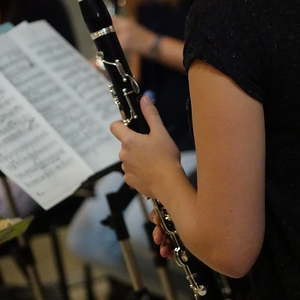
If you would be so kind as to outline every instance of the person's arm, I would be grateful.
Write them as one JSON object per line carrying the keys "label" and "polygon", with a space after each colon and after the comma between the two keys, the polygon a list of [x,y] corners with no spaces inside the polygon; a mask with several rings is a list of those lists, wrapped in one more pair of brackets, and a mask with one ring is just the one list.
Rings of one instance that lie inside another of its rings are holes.
{"label": "person's arm", "polygon": [[[180,40],[167,36],[160,36],[159,41],[156,52],[154,55],[153,59],[154,59],[159,62],[173,68],[183,72],[185,72],[185,70],[183,64],[183,54],[184,42]],[[155,39],[154,42],[152,43],[155,43]],[[157,40],[157,35],[156,38]]]}
{"label": "person's arm", "polygon": [[124,143],[120,154],[127,183],[146,195],[157,198],[162,202],[171,215],[180,237],[193,254],[209,266],[219,272],[234,277],[241,277],[247,273],[255,261],[262,245],[264,233],[264,157],[265,153],[264,136],[264,121],[262,105],[247,95],[229,78],[212,67],[196,61],[191,67],[189,73],[190,89],[192,102],[193,120],[198,166],[198,192],[191,186],[181,168],[175,151],[160,122],[157,113],[151,104],[142,103],[142,108],[151,129],[149,136],[136,134],[118,123],[113,124],[112,131]]}
{"label": "person's arm", "polygon": [[154,60],[168,66],[184,72],[183,59],[183,52],[184,42],[167,36],[160,36],[134,21],[134,19],[120,16],[113,16],[113,23],[123,49],[128,52],[132,52]]}
{"label": "person's arm", "polygon": [[[230,276],[237,277],[244,275],[250,268],[254,262],[261,248],[264,232],[264,155],[265,151],[264,138],[264,121],[262,105],[252,99],[227,77],[212,67],[197,61],[190,69],[189,76],[193,116],[193,124],[197,154],[198,186],[198,193],[192,190],[188,183],[176,184],[170,183],[169,189],[173,189],[172,200],[166,186],[161,188],[156,195],[166,206],[173,217],[179,233],[188,248],[203,261],[213,268]],[[174,192],[174,186],[179,187]]]}

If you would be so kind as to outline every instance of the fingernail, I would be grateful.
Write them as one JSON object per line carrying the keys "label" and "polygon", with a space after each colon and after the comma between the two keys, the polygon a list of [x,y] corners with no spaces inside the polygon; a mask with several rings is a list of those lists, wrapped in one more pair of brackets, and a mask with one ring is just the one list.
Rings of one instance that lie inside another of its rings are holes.
{"label": "fingernail", "polygon": [[151,98],[150,98],[147,96],[143,96],[141,100],[141,102],[142,102],[147,105],[150,104],[152,104],[152,102]]}
{"label": "fingernail", "polygon": [[168,248],[164,246],[161,246],[160,249],[160,255],[164,258],[168,258]]}
{"label": "fingernail", "polygon": [[156,99],[155,92],[151,90],[146,90],[143,95],[143,96],[147,97],[149,101],[153,104],[155,103]]}

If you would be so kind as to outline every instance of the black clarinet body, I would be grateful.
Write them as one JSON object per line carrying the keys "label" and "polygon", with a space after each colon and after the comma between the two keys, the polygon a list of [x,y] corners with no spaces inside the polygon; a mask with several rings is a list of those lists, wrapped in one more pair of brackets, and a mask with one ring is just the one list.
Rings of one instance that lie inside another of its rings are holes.
{"label": "black clarinet body", "polygon": [[140,133],[149,133],[149,127],[142,114],[139,103],[141,96],[139,87],[131,72],[126,58],[120,44],[117,36],[112,25],[112,21],[105,5],[102,1],[88,0],[79,0],[80,7],[84,18],[98,51],[97,54],[97,59],[103,63],[111,81],[110,90],[112,94],[114,101],[118,105],[124,124],[130,128]]}
{"label": "black clarinet body", "polygon": [[[102,62],[110,78],[111,84],[109,87],[115,103],[117,104],[124,124],[135,131],[146,134],[149,133],[149,127],[142,114],[139,103],[141,96],[139,87],[131,72],[127,61],[112,24],[112,20],[106,7],[102,0],[78,0],[82,13],[83,17],[97,48],[97,60]],[[174,257],[176,262],[184,271],[190,288],[192,289],[195,299],[206,295],[206,289],[203,285],[199,283],[199,275],[194,271],[192,266],[189,265],[191,257],[178,236],[174,225],[168,213],[162,204],[157,199],[151,199],[155,208],[156,208],[160,217],[162,227],[168,235],[174,247]]]}

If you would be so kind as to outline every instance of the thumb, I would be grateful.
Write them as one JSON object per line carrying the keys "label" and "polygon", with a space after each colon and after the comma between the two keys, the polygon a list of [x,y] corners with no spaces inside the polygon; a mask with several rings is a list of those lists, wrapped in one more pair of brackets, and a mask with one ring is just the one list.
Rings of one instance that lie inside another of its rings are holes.
{"label": "thumb", "polygon": [[158,111],[148,96],[143,96],[140,103],[141,109],[144,116],[150,128],[151,129],[159,126],[159,127],[164,125],[161,119]]}

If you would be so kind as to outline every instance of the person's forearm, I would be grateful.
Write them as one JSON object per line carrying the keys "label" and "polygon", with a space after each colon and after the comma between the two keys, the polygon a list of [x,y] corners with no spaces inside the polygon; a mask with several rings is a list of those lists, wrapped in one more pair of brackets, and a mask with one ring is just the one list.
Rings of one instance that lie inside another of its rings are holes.
{"label": "person's forearm", "polygon": [[116,16],[113,19],[114,26],[121,44],[124,50],[129,53],[136,53],[178,70],[184,72],[183,59],[183,52],[184,42],[178,39],[158,34],[150,30],[146,27],[137,23],[134,19]]}
{"label": "person's forearm", "polygon": [[158,61],[176,69],[180,71],[184,72],[183,59],[183,50],[184,44],[183,42],[173,38],[169,37],[163,36],[160,41],[157,53],[157,61]]}
{"label": "person's forearm", "polygon": [[197,256],[203,258],[203,253],[198,253],[198,249],[194,249],[194,241],[199,241],[202,245],[201,240],[205,238],[201,236],[201,231],[196,232],[197,224],[196,226],[195,221],[199,221],[200,213],[197,208],[197,193],[193,186],[189,182],[182,169],[178,168],[177,170],[169,171],[169,174],[165,174],[159,179],[160,183],[155,192],[155,196],[165,207],[171,216],[172,220],[176,226],[176,229],[185,245],[187,247]]}
{"label": "person's forearm", "polygon": [[[152,37],[152,43],[150,43],[150,47],[144,51],[143,55],[147,57],[157,61],[163,64],[176,69],[180,71],[184,72],[183,59],[183,52],[184,42],[167,36],[157,36],[155,33]],[[157,45],[154,44],[157,43]],[[154,50],[153,48],[154,45]]]}
{"label": "person's forearm", "polygon": [[[212,214],[208,201],[201,198],[201,193],[198,193],[189,182],[183,171],[179,169],[168,176],[160,178],[161,185],[157,190],[155,195],[164,205],[170,214],[179,235],[186,247],[196,256],[210,267],[223,274],[233,277],[240,277],[245,275],[252,263],[245,260],[240,247],[233,241],[231,231],[222,218],[217,218],[218,213]],[[211,220],[211,215],[215,215],[215,219]],[[222,210],[222,204],[219,209]]]}

